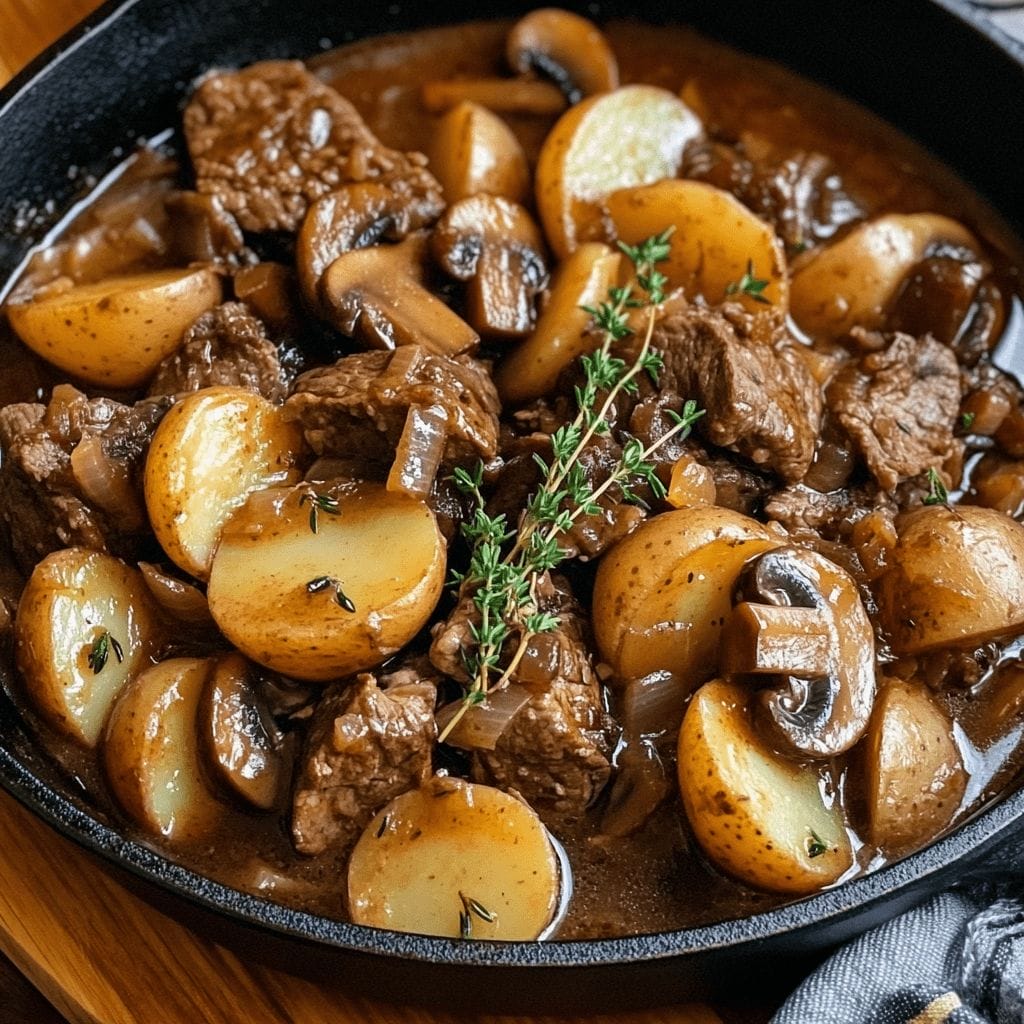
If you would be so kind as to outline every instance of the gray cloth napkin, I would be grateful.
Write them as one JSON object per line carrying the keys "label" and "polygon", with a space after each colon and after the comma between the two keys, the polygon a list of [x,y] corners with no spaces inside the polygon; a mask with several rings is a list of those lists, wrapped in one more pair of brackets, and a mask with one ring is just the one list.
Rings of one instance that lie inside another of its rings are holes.
{"label": "gray cloth napkin", "polygon": [[795,991],[773,1019],[772,1024],[1024,1024],[1024,857],[1016,848],[991,857],[985,867],[1001,881],[972,883],[935,897],[923,905],[871,931],[839,950]]}

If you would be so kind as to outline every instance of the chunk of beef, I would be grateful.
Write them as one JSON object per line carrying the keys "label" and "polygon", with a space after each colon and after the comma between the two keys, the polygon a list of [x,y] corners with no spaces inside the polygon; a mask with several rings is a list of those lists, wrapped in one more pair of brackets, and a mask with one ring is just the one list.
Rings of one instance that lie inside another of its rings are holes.
{"label": "chunk of beef", "polygon": [[176,259],[184,263],[200,262],[225,264],[231,266],[237,266],[246,254],[242,232],[235,218],[225,209],[218,195],[205,195],[192,191],[181,191],[172,195],[166,202],[173,250]]}
{"label": "chunk of beef", "polygon": [[360,674],[353,683],[337,685],[327,692],[316,706],[308,733],[294,793],[291,835],[296,849],[307,854],[319,854],[330,848],[345,849],[354,843],[362,829],[389,800],[421,784],[429,777],[436,730],[434,716],[437,679],[413,666],[381,677],[380,682],[370,673]]}
{"label": "chunk of beef", "polygon": [[231,302],[222,304],[200,316],[187,332],[180,348],[161,363],[149,388],[150,395],[175,395],[217,385],[237,386],[260,394],[274,403],[282,402],[288,389],[287,374],[281,365],[275,345],[268,339],[262,322],[242,303]]}
{"label": "chunk of beef", "polygon": [[660,385],[696,401],[706,412],[696,427],[711,444],[736,450],[758,466],[771,469],[789,483],[801,479],[811,464],[821,423],[822,399],[819,387],[784,328],[765,317],[749,317],[734,303],[717,310],[697,305],[673,309],[655,328],[653,345],[663,356],[665,366]]}
{"label": "chunk of beef", "polygon": [[[533,638],[511,679],[531,689],[533,696],[512,718],[493,750],[473,751],[473,778],[506,789],[515,789],[548,820],[578,818],[599,795],[610,778],[608,720],[602,708],[600,687],[585,640],[586,624],[580,608],[572,598],[564,581],[545,578],[537,589],[540,609],[558,616],[561,623],[556,630]],[[430,655],[435,667],[463,681],[467,680],[462,652],[471,645],[471,625],[479,619],[471,595],[465,595],[447,621],[436,628]]]}
{"label": "chunk of beef", "polygon": [[346,183],[375,180],[387,185],[398,197],[422,211],[415,219],[427,224],[443,210],[440,187],[428,170],[423,154],[398,152],[382,145],[366,126],[353,106],[295,61],[265,61],[238,71],[214,72],[201,81],[184,113],[184,129],[200,192],[218,196],[244,229],[251,231],[297,231],[311,202]]}
{"label": "chunk of beef", "polygon": [[773,493],[766,502],[764,510],[766,517],[783,525],[789,532],[814,531],[830,538],[845,537],[854,523],[868,513],[877,509],[895,510],[895,504],[888,494],[873,483],[824,493],[800,483]]}
{"label": "chunk of beef", "polygon": [[849,435],[881,487],[891,492],[901,480],[942,464],[952,454],[953,428],[959,411],[961,395],[960,374],[955,355],[950,349],[929,337],[916,338],[904,333],[885,338],[886,345],[842,366],[828,387],[826,398],[831,413]]}
{"label": "chunk of beef", "polygon": [[284,406],[286,417],[301,424],[308,444],[319,455],[346,456],[355,453],[370,461],[391,463],[411,410],[434,410],[445,422],[445,460],[453,462],[493,458],[497,452],[499,399],[485,366],[468,356],[448,357],[413,346],[403,346],[393,351],[366,351],[346,356],[330,366],[317,368],[301,375]]}
{"label": "chunk of beef", "polygon": [[9,533],[13,552],[26,572],[50,551],[77,545],[129,556],[148,532],[140,478],[145,455],[157,425],[171,403],[168,398],[150,399],[129,407],[105,398],[91,400],[68,384],[54,388],[49,404],[22,403],[0,408],[0,515]]}
{"label": "chunk of beef", "polygon": [[686,154],[682,176],[707,182],[732,193],[751,210],[770,223],[787,247],[798,250],[828,239],[841,227],[865,216],[863,207],[846,189],[834,164],[826,155],[811,151],[780,152],[764,139],[750,135],[735,146],[711,141],[691,147]]}

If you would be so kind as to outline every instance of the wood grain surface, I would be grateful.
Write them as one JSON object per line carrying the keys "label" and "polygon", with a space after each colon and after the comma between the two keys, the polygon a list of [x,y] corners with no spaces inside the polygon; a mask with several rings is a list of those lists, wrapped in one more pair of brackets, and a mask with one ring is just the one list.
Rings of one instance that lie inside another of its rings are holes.
{"label": "wood grain surface", "polygon": [[[580,1018],[469,1017],[434,1013],[361,1000],[244,961],[150,908],[109,878],[88,856],[45,826],[5,794],[0,794],[0,949],[9,962],[0,961],[0,1024],[49,1024],[61,1020],[35,989],[67,1020],[80,1024],[387,1024],[547,1024],[583,1024]],[[0,81],[5,81],[40,51],[99,4],[94,0],[0,0]],[[587,1017],[589,1024],[728,1024],[762,1024],[768,1016],[760,1010],[724,1009],[718,1014],[703,1006],[686,1006],[639,1013]]]}

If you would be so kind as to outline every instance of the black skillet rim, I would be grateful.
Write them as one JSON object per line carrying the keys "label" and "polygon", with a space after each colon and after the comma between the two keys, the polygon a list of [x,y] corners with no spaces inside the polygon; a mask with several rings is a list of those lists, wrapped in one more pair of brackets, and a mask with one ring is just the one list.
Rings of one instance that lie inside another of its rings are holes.
{"label": "black skillet rim", "polygon": [[[707,926],[612,939],[538,942],[469,942],[387,931],[327,919],[245,894],[187,869],[103,824],[46,783],[0,742],[0,786],[49,826],[101,859],[176,898],[250,928],[334,948],[340,953],[367,954],[441,966],[558,968],[612,966],[655,961],[729,949],[798,932],[809,925],[824,926],[898,896],[934,876],[947,876],[960,865],[965,879],[983,856],[1024,825],[1024,788],[1018,788],[992,804],[936,842],[902,860],[828,890],[778,908]],[[98,31],[143,0],[109,0],[39,55],[0,90],[0,118],[32,85]],[[956,0],[930,0],[987,41],[1024,68],[1024,46],[987,20],[981,12]]]}

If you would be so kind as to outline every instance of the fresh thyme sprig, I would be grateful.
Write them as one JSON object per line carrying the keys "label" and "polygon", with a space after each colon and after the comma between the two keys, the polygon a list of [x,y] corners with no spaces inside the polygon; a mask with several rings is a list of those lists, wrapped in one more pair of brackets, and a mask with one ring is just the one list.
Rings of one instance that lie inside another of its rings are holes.
{"label": "fresh thyme sprig", "polygon": [[90,646],[87,663],[94,674],[99,674],[105,667],[108,661],[110,652],[112,649],[118,663],[122,663],[124,659],[123,649],[119,641],[110,634],[108,630],[103,630],[94,640]]}
{"label": "fresh thyme sprig", "polygon": [[472,920],[475,916],[488,923],[495,923],[496,915],[485,907],[477,900],[460,891],[459,895],[461,904],[459,915],[460,935],[463,940],[472,938]]}
{"label": "fresh thyme sprig", "polygon": [[343,592],[341,582],[332,576],[323,575],[312,579],[306,583],[307,594],[315,594],[330,589],[332,590],[337,604],[345,610],[353,614],[357,610],[353,601]]}
{"label": "fresh thyme sprig", "polygon": [[312,533],[317,534],[319,530],[319,515],[321,511],[331,515],[340,515],[339,501],[333,496],[313,491],[309,491],[302,494],[299,499],[300,508],[308,502],[310,506],[309,519],[309,527]]}
{"label": "fresh thyme sprig", "polygon": [[929,467],[926,476],[929,488],[928,493],[922,498],[922,504],[929,506],[948,503],[948,492],[938,473],[933,467]]}
{"label": "fresh thyme sprig", "polygon": [[763,293],[770,282],[768,279],[759,279],[754,274],[753,260],[748,259],[746,271],[740,279],[727,285],[725,291],[725,295],[745,294],[758,303],[769,305],[770,301]]}
{"label": "fresh thyme sprig", "polygon": [[[471,646],[462,653],[470,683],[461,706],[439,736],[443,742],[470,706],[484,702],[488,693],[509,683],[533,636],[558,628],[559,617],[538,607],[537,586],[540,578],[567,558],[560,540],[582,516],[601,514],[600,500],[614,492],[625,502],[641,501],[634,488],[642,481],[658,499],[667,493],[650,459],[657,450],[674,438],[685,438],[704,411],[688,400],[680,413],[669,412],[674,425],[648,447],[636,438],[625,439],[619,462],[600,485],[594,488],[579,459],[595,437],[611,433],[611,412],[621,394],[638,395],[640,374],[647,373],[656,384],[664,362],[650,344],[668,280],[655,266],[670,256],[670,229],[635,246],[619,245],[635,269],[635,284],[609,289],[607,300],[594,307],[585,307],[602,333],[601,345],[580,360],[585,382],[576,388],[577,417],[552,433],[550,460],[533,455],[544,480],[528,501],[517,530],[510,528],[504,515],[490,516],[485,511],[482,464],[471,471],[457,468],[452,475],[455,485],[473,500],[475,512],[461,530],[472,549],[466,573],[453,573],[452,585],[469,590],[480,621],[469,622]],[[629,311],[646,310],[645,328],[639,350],[630,363],[612,353],[615,345],[632,334]],[[509,663],[502,668],[505,644],[515,636],[519,643]]]}

